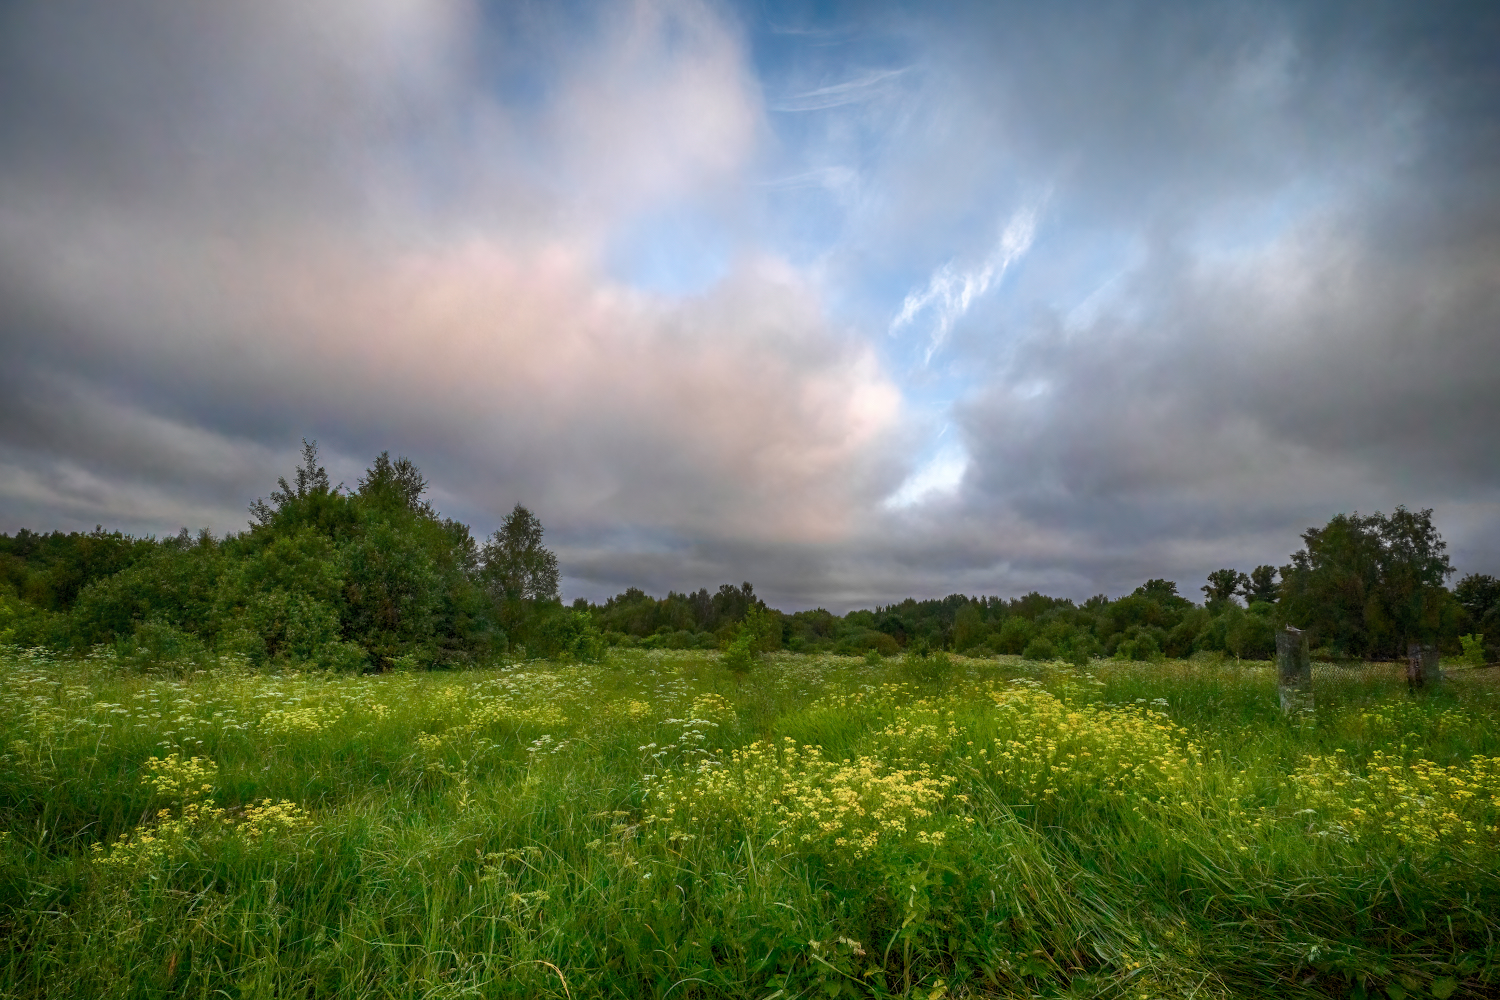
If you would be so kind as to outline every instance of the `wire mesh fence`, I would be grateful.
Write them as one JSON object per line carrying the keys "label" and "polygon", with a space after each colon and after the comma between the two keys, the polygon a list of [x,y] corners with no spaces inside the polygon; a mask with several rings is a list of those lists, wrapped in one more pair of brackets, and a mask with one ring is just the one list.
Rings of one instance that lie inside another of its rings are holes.
{"label": "wire mesh fence", "polygon": [[1312,686],[1319,699],[1325,704],[1361,699],[1384,693],[1404,693],[1408,690],[1407,677],[1407,664],[1403,661],[1320,661],[1312,662],[1311,678]]}
{"label": "wire mesh fence", "polygon": [[1407,658],[1403,661],[1380,662],[1362,661],[1311,661],[1306,632],[1287,625],[1276,633],[1276,658],[1280,706],[1285,715],[1311,718],[1316,701],[1341,700],[1346,696],[1371,693],[1384,689],[1402,687],[1414,691],[1437,685],[1443,680],[1439,651],[1433,644],[1409,644]]}

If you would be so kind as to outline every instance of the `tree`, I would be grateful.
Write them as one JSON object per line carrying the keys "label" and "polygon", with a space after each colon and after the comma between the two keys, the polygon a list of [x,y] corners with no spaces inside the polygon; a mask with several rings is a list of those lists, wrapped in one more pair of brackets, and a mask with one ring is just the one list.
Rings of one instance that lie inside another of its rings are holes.
{"label": "tree", "polygon": [[1242,577],[1239,593],[1245,598],[1247,605],[1258,603],[1274,604],[1279,597],[1279,588],[1275,581],[1276,567],[1269,565],[1261,565],[1252,570],[1248,578]]}
{"label": "tree", "polygon": [[1370,637],[1365,614],[1379,582],[1380,556],[1377,520],[1354,513],[1337,515],[1321,528],[1309,527],[1302,535],[1306,547],[1293,554],[1291,563],[1281,568],[1282,585],[1281,600],[1287,622],[1312,632],[1314,643],[1327,645],[1336,655],[1361,656],[1370,651]]}
{"label": "tree", "polygon": [[481,551],[481,576],[496,599],[507,602],[557,600],[559,577],[557,557],[542,545],[543,528],[539,520],[526,508],[518,503],[502,524],[486,542]]}
{"label": "tree", "polygon": [[722,631],[744,620],[751,609],[758,606],[764,607],[764,603],[754,594],[753,587],[748,581],[742,583],[738,588],[730,584],[723,584],[710,600],[710,619],[706,626],[711,630]]}
{"label": "tree", "polygon": [[1431,521],[1431,509],[1415,512],[1399,507],[1390,515],[1337,515],[1322,528],[1310,528],[1302,534],[1307,547],[1293,555],[1291,563],[1281,569],[1281,605],[1287,622],[1313,631],[1317,641],[1328,645],[1336,654],[1404,656],[1408,642],[1433,642],[1450,629],[1451,605],[1442,583],[1453,571],[1445,552],[1446,546]]}
{"label": "tree", "polygon": [[293,474],[297,484],[293,487],[284,476],[278,478],[278,488],[271,492],[269,504],[265,498],[258,498],[251,504],[249,509],[255,520],[251,524],[269,527],[279,512],[290,507],[312,494],[330,492],[330,483],[326,470],[317,463],[317,443],[303,438],[303,462]]}
{"label": "tree", "polygon": [[259,497],[249,505],[252,531],[278,531],[295,530],[304,525],[310,525],[329,535],[336,533],[349,519],[348,499],[342,495],[343,486],[332,487],[325,468],[318,464],[317,444],[304,438],[302,463],[294,473],[295,485],[289,484],[285,477],[278,477],[278,488],[270,493],[269,501]]}
{"label": "tree", "polygon": [[1231,602],[1233,597],[1243,588],[1248,588],[1250,581],[1244,574],[1232,569],[1225,568],[1216,570],[1207,575],[1207,583],[1201,589],[1205,596],[1205,603],[1211,607],[1220,607]]}
{"label": "tree", "polygon": [[1446,554],[1446,546],[1431,521],[1432,509],[1413,512],[1399,505],[1388,519],[1377,514],[1381,543],[1380,578],[1378,593],[1381,608],[1398,642],[1397,654],[1404,653],[1409,643],[1435,643],[1442,626],[1442,613],[1445,602],[1444,583],[1454,570]]}
{"label": "tree", "polygon": [[956,651],[963,652],[982,644],[988,634],[977,603],[966,603],[956,612],[953,635],[953,646]]}
{"label": "tree", "polygon": [[410,459],[403,456],[392,462],[387,451],[383,451],[375,460],[374,464],[360,480],[357,495],[373,505],[387,507],[398,507],[421,512],[430,512],[431,508],[421,497],[427,487],[427,482]]}
{"label": "tree", "polygon": [[1494,655],[1495,640],[1500,638],[1500,579],[1486,574],[1471,573],[1462,578],[1454,589],[1454,598],[1463,611],[1464,622],[1460,631],[1489,637],[1490,656]]}
{"label": "tree", "polygon": [[[780,612],[767,608],[763,602],[756,601],[748,605],[743,619],[736,625],[733,633],[724,645],[723,663],[731,672],[742,675],[750,669],[755,659],[760,653],[780,648],[782,625]],[[749,593],[749,584],[745,584],[746,592]]]}
{"label": "tree", "polygon": [[1189,603],[1178,594],[1175,582],[1153,577],[1134,591],[1132,596],[1140,596],[1164,605],[1176,603],[1181,604]]}

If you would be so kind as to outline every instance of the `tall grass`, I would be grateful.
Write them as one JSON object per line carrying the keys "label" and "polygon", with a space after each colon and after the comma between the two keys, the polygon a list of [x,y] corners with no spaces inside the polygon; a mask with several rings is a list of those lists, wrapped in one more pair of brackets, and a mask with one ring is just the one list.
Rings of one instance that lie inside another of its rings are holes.
{"label": "tall grass", "polygon": [[913,673],[895,661],[773,655],[740,678],[704,652],[630,652],[595,667],[530,663],[469,672],[347,677],[251,674],[233,665],[175,676],[129,674],[107,660],[63,661],[12,651],[0,657],[0,995],[9,997],[874,996],[1479,996],[1499,991],[1500,752],[1495,687],[1477,670],[1414,696],[1392,677],[1322,685],[1313,724],[1284,721],[1268,669],[1211,663],[1065,665],[955,658],[944,670]]}

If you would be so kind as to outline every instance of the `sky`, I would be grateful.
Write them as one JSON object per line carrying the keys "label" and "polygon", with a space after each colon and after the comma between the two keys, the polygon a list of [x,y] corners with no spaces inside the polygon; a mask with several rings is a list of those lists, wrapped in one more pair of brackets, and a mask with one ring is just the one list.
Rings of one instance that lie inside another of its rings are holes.
{"label": "sky", "polygon": [[748,580],[774,607],[843,610],[916,596],[1125,593],[1158,576],[1194,597],[1209,570],[1286,563],[1304,531],[1341,512],[1431,508],[1459,572],[1500,572],[1500,5],[1480,3],[930,3],[606,2],[37,0],[0,6],[0,531],[111,528],[138,534],[245,530],[248,504],[296,466],[303,437],[315,441],[333,479],[352,485],[381,450],[410,457],[429,479],[434,507],[487,535],[517,502],[536,512],[561,563],[563,597],[598,600],[634,585],[656,595]]}

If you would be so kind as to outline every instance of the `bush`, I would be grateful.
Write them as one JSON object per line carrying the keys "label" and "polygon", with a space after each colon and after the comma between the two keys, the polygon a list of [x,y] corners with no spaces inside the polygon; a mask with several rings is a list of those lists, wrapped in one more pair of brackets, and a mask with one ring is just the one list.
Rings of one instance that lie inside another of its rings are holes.
{"label": "bush", "polygon": [[607,648],[606,639],[595,626],[592,618],[587,612],[568,610],[553,614],[540,628],[541,652],[548,657],[562,661],[594,663],[601,660]]}
{"label": "bush", "polygon": [[339,673],[359,673],[364,671],[369,661],[366,651],[357,644],[341,641],[326,644],[317,650],[316,665],[323,669]]}
{"label": "bush", "polygon": [[117,644],[117,651],[121,659],[143,668],[174,666],[180,669],[202,665],[207,657],[207,651],[203,643],[194,635],[187,633],[158,617],[153,617],[138,625],[133,635]]}
{"label": "bush", "polygon": [[749,672],[753,664],[754,656],[753,651],[754,635],[747,631],[742,631],[724,650],[723,661],[726,668],[732,673],[742,676]]}
{"label": "bush", "polygon": [[901,653],[900,646],[892,636],[875,630],[866,630],[858,634],[841,640],[836,647],[838,651],[848,654],[857,654],[874,651],[883,656],[892,656]]}
{"label": "bush", "polygon": [[1135,661],[1159,661],[1165,658],[1154,632],[1148,627],[1137,626],[1130,628],[1115,648],[1114,658],[1118,660]]}
{"label": "bush", "polygon": [[1459,637],[1463,650],[1462,660],[1465,664],[1475,667],[1483,667],[1487,661],[1483,643],[1484,634],[1471,634]]}
{"label": "bush", "polygon": [[1040,661],[1050,660],[1056,657],[1056,649],[1050,641],[1042,638],[1036,638],[1028,642],[1021,654],[1024,659]]}

